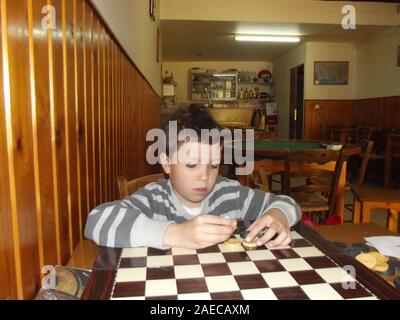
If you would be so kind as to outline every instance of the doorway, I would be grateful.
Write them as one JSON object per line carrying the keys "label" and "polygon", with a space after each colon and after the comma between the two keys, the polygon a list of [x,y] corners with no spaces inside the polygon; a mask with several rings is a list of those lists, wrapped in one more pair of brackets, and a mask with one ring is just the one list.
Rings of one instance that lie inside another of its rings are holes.
{"label": "doorway", "polygon": [[291,69],[290,90],[290,106],[289,139],[303,139],[304,113],[304,64],[303,64]]}

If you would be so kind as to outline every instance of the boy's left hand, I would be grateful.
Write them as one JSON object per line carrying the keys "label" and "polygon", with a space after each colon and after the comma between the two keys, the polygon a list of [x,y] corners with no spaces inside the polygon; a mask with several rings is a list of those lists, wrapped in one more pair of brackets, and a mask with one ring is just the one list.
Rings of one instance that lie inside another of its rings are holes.
{"label": "boy's left hand", "polygon": [[248,228],[249,233],[246,238],[246,242],[251,242],[263,229],[268,228],[268,231],[264,235],[264,236],[257,241],[257,245],[259,246],[263,245],[269,241],[277,234],[279,234],[277,238],[269,243],[268,244],[270,247],[285,246],[291,243],[292,239],[289,224],[283,212],[277,209],[271,209],[253,223]]}

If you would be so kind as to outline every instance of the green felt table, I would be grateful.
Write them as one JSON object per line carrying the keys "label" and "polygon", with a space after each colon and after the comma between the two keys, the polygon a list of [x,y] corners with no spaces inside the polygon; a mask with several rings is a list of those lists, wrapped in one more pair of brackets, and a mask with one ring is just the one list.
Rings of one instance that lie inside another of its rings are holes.
{"label": "green felt table", "polygon": [[284,151],[288,149],[291,151],[301,151],[317,149],[322,149],[325,147],[321,144],[324,142],[309,141],[293,140],[264,140],[260,141],[255,141],[254,146],[255,160],[259,160],[266,157],[279,157]]}

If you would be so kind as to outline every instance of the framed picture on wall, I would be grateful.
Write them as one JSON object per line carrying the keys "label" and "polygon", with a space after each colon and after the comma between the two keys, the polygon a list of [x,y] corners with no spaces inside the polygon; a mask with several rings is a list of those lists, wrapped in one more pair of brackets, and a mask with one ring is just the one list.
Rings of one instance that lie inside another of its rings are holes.
{"label": "framed picture on wall", "polygon": [[156,0],[149,0],[149,14],[152,21],[155,21],[156,19]]}
{"label": "framed picture on wall", "polygon": [[348,85],[348,78],[349,62],[345,61],[314,61],[314,85]]}

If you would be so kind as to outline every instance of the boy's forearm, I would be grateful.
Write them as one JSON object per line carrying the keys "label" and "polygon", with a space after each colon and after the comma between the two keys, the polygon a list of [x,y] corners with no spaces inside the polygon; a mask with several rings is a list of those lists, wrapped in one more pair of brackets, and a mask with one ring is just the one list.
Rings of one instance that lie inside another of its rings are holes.
{"label": "boy's forearm", "polygon": [[268,205],[265,211],[269,211],[273,209],[275,209],[279,210],[284,214],[287,219],[289,223],[289,227],[294,225],[299,221],[301,216],[301,212],[300,208],[296,202],[291,198],[287,196],[279,195],[279,196],[271,194],[271,196],[270,194],[271,200]]}
{"label": "boy's forearm", "polygon": [[179,236],[180,232],[179,231],[179,227],[180,225],[175,223],[171,223],[173,224],[170,224],[166,231],[164,235],[164,246],[167,247],[173,247],[178,246],[179,242]]}

